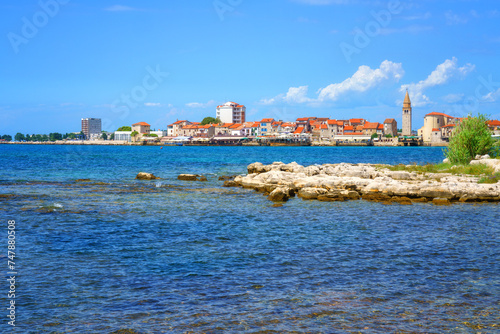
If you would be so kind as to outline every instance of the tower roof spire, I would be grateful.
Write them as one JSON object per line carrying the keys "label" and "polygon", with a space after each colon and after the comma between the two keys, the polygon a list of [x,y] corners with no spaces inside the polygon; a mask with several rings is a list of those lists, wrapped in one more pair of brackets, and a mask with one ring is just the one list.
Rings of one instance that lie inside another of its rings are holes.
{"label": "tower roof spire", "polygon": [[406,89],[406,93],[404,101],[404,105],[405,109],[407,106],[408,108],[411,107],[411,103],[408,91],[408,89]]}

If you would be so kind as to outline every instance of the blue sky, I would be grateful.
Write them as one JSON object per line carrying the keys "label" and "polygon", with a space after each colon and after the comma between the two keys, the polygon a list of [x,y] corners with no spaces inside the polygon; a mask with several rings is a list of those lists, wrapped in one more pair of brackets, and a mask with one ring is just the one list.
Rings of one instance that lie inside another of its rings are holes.
{"label": "blue sky", "polygon": [[444,112],[457,117],[479,112],[488,114],[491,118],[500,119],[500,71],[498,63],[500,46],[500,1],[436,1],[290,0],[261,1],[253,0],[130,1],[58,0],[5,0],[0,5],[0,62],[0,134],[66,132],[79,131],[81,117],[102,117],[104,130],[113,131],[120,126],[145,121],[158,130],[179,119],[199,121],[206,116],[215,116],[215,106],[230,100],[247,106],[247,120],[259,120],[265,117],[286,120],[307,116],[327,117],[341,119],[362,117],[374,122],[395,117],[400,126],[402,101],[407,87],[413,103],[413,126],[415,130],[422,126],[424,115],[433,111]]}

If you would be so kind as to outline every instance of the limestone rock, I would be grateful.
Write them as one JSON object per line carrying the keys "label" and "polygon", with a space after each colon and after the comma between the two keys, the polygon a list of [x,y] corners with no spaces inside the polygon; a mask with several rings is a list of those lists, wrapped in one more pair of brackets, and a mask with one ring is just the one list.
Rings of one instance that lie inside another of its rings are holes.
{"label": "limestone rock", "polygon": [[206,176],[199,175],[193,174],[181,174],[178,176],[178,180],[189,181],[200,181],[204,182],[208,180],[207,179]]}
{"label": "limestone rock", "polygon": [[307,187],[299,190],[298,196],[305,200],[317,199],[319,197],[318,196],[326,194],[328,192],[326,189],[320,188]]}
{"label": "limestone rock", "polygon": [[141,172],[137,174],[136,179],[141,180],[151,180],[160,179],[160,178],[153,175],[152,173]]}
{"label": "limestone rock", "polygon": [[449,200],[450,199],[444,198],[434,198],[432,201],[433,204],[438,205],[449,205],[451,204]]}
{"label": "limestone rock", "polygon": [[284,202],[288,201],[291,196],[290,195],[290,189],[287,187],[277,187],[269,194],[268,199],[274,202]]}

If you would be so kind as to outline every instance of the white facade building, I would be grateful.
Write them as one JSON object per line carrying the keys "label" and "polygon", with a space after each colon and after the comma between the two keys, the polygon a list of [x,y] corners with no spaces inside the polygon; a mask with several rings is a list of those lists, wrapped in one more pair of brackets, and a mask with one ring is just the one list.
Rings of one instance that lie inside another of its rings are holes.
{"label": "white facade building", "polygon": [[131,136],[132,131],[117,131],[115,132],[114,133],[114,140],[117,141],[121,141],[130,142],[132,141]]}
{"label": "white facade building", "polygon": [[233,102],[228,102],[223,105],[217,106],[216,118],[220,119],[222,123],[245,123],[246,115],[246,107]]}

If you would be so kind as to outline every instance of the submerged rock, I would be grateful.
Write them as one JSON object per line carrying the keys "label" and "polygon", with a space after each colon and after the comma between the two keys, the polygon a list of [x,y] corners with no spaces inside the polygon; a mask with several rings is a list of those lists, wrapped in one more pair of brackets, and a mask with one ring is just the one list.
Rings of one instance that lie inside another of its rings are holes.
{"label": "submerged rock", "polygon": [[206,176],[193,174],[181,174],[178,176],[178,180],[189,181],[197,181],[206,182],[207,180]]}
{"label": "submerged rock", "polygon": [[161,178],[157,177],[151,173],[141,172],[137,174],[136,179],[141,180],[152,180],[159,179]]}

